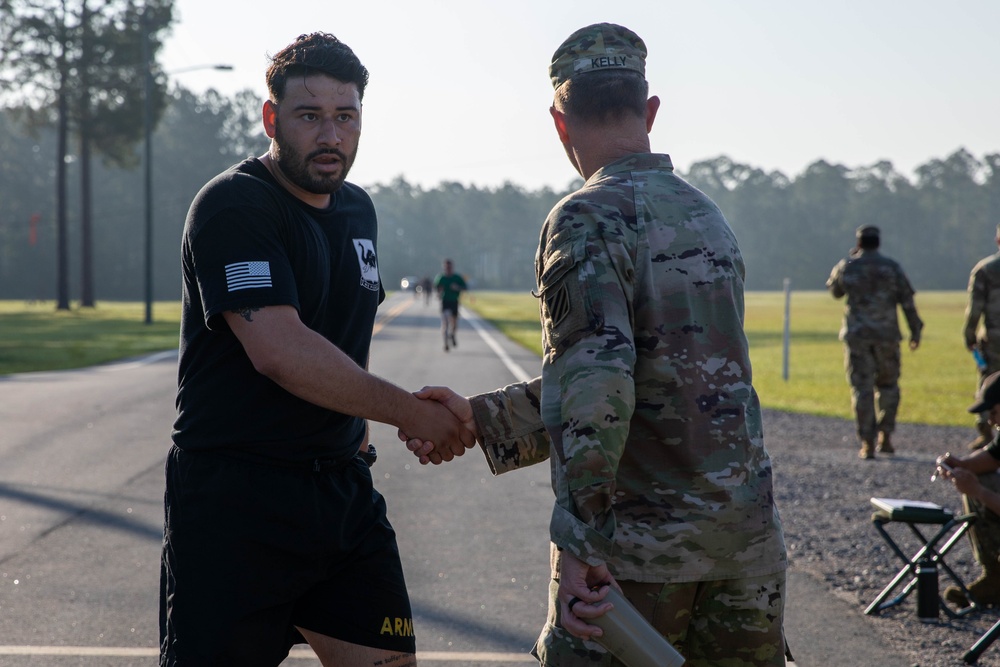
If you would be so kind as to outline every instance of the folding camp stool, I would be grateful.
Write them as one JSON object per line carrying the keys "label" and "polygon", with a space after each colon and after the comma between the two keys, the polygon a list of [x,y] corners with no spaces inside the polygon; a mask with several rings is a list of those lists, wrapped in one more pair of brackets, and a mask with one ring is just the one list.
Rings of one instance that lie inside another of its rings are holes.
{"label": "folding camp stool", "polygon": [[963,661],[968,664],[975,664],[981,654],[987,650],[1000,635],[1000,621],[998,621],[972,645],[963,656]]}
{"label": "folding camp stool", "polygon": [[[977,609],[977,605],[963,582],[944,560],[945,556],[970,527],[975,518],[973,514],[954,516],[951,511],[933,503],[910,500],[878,498],[872,497],[871,502],[875,509],[872,519],[873,524],[890,548],[905,564],[865,611],[866,615],[872,615],[902,602],[917,586],[918,563],[923,560],[930,560],[954,582],[966,595],[970,602],[969,606],[957,612],[952,611],[938,595],[938,606],[951,618],[961,617]],[[907,557],[885,528],[890,523],[905,523],[922,546],[911,557]],[[928,538],[919,526],[938,526],[936,532]],[[906,582],[899,594],[892,598],[888,599],[904,581]]]}

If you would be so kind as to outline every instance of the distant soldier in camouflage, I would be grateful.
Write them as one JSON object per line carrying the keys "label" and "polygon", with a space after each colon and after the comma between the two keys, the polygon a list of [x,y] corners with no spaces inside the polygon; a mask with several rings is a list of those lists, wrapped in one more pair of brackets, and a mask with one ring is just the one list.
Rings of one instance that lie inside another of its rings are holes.
{"label": "distant soldier in camouflage", "polygon": [[[1000,371],[1000,251],[979,261],[971,271],[968,287],[969,302],[966,312],[964,331],[965,344],[970,351],[978,350],[985,362],[985,367],[980,367],[977,386],[980,386],[985,378],[995,372]],[[975,449],[985,446],[993,439],[993,430],[989,423],[986,413],[978,413],[976,423],[978,437],[969,444],[970,449]],[[1000,246],[1000,226],[997,226],[996,241]]]}
{"label": "distant soldier in camouflage", "polygon": [[901,307],[910,330],[909,347],[912,351],[918,348],[923,324],[918,315],[913,298],[915,293],[900,265],[879,252],[880,232],[876,226],[866,225],[857,230],[857,247],[834,267],[826,284],[834,298],[847,297],[840,337],[845,347],[845,363],[847,378],[852,390],[852,405],[857,419],[857,432],[861,441],[860,458],[873,459],[876,451],[891,455],[895,451],[891,441],[900,399],[900,343],[902,339],[897,316],[897,305]]}
{"label": "distant soldier in camouflage", "polygon": [[[602,631],[589,620],[608,612],[607,585],[620,586],[626,596],[686,658],[688,666],[784,666],[783,620],[786,554],[772,486],[772,467],[763,442],[760,404],[752,383],[747,340],[744,333],[744,264],[735,236],[715,203],[675,174],[669,155],[651,153],[648,136],[659,105],[644,79],[646,47],[640,38],[624,27],[598,23],[574,32],[555,53],[549,71],[556,93],[551,115],[570,161],[587,182],[555,206],[544,223],[535,265],[545,350],[540,378],[466,400],[438,387],[417,395],[437,397],[476,431],[495,475],[550,459],[556,500],[551,523],[553,573],[548,620],[532,652],[544,666],[621,666],[595,640]],[[435,459],[428,444],[410,440],[407,445],[425,461]]]}

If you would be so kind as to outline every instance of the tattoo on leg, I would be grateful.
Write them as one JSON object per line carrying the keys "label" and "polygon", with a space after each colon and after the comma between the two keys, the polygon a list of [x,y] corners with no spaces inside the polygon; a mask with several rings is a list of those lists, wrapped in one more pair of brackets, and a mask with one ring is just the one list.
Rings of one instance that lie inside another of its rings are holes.
{"label": "tattoo on leg", "polygon": [[252,314],[260,310],[260,308],[256,307],[245,307],[238,310],[231,311],[236,314],[237,314],[245,319],[246,321],[251,322],[253,321]]}

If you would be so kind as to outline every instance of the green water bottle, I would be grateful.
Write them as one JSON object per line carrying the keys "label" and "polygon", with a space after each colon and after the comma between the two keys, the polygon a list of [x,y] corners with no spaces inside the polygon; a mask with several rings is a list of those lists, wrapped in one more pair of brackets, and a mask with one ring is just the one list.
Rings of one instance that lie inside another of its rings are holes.
{"label": "green water bottle", "polygon": [[667,639],[653,628],[650,624],[620,592],[611,587],[605,599],[615,605],[613,610],[599,617],[586,621],[601,628],[604,636],[592,638],[629,667],[681,667],[685,662],[685,658],[677,652]]}

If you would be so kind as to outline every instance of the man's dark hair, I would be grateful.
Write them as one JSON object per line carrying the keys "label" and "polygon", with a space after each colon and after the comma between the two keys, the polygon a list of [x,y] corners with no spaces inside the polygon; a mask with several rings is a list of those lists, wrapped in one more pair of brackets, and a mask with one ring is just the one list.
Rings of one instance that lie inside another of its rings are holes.
{"label": "man's dark hair", "polygon": [[876,235],[867,235],[859,238],[857,244],[861,248],[867,250],[873,250],[879,248],[880,244],[880,237]]}
{"label": "man's dark hair", "polygon": [[301,36],[269,59],[271,63],[266,72],[266,81],[272,101],[279,102],[284,95],[287,82],[290,77],[322,74],[346,83],[355,83],[359,93],[359,99],[363,98],[369,75],[368,71],[349,47],[330,33],[318,32]]}
{"label": "man's dark hair", "polygon": [[645,117],[648,94],[648,84],[640,73],[622,70],[606,70],[585,73],[571,78],[558,88],[555,94],[555,108],[561,112],[588,122],[602,123],[617,120],[628,114]]}

